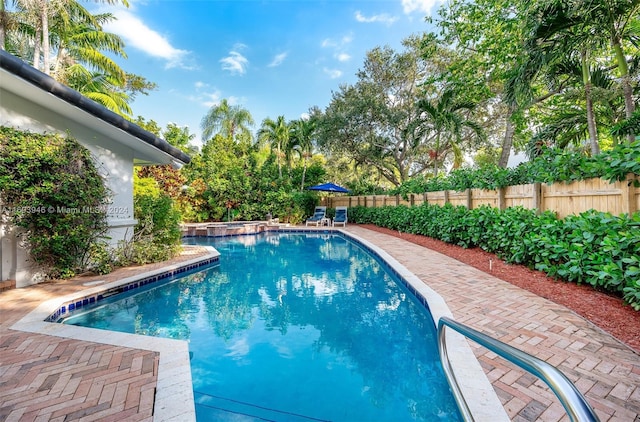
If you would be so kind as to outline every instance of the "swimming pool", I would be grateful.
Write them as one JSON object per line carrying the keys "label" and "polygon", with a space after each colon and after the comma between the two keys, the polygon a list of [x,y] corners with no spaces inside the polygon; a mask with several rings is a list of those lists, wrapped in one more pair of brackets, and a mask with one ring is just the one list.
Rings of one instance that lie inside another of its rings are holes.
{"label": "swimming pool", "polygon": [[198,420],[458,420],[458,412],[439,364],[435,339],[435,328],[429,313],[389,274],[385,266],[355,243],[339,235],[316,233],[312,234],[270,234],[190,241],[212,245],[221,252],[219,266],[192,272],[161,286],[149,286],[121,297],[106,299],[94,308],[83,308],[82,312],[66,319],[67,323],[171,338],[188,339]]}

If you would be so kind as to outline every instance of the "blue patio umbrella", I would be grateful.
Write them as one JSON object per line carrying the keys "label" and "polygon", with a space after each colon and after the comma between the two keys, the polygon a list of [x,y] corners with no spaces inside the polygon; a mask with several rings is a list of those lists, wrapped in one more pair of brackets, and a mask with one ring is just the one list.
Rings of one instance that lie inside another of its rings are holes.
{"label": "blue patio umbrella", "polygon": [[347,189],[338,185],[331,183],[325,183],[323,184],[317,185],[309,187],[306,189],[311,190],[328,192],[339,193],[348,193],[351,191]]}

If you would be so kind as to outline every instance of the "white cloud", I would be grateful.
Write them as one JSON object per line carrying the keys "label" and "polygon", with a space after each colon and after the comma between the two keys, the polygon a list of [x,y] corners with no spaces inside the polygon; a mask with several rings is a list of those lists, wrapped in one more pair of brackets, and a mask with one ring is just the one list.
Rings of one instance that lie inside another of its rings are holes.
{"label": "white cloud", "polygon": [[284,61],[288,54],[289,53],[284,52],[284,53],[277,54],[273,59],[271,63],[267,66],[270,67],[275,67],[280,65]]}
{"label": "white cloud", "polygon": [[105,24],[104,27],[106,31],[114,33],[122,37],[127,45],[140,50],[151,56],[162,59],[166,61],[166,68],[179,67],[192,70],[194,66],[186,65],[185,60],[189,53],[188,51],[178,49],[172,46],[167,38],[149,27],[135,15],[125,10],[118,10],[115,14],[117,19]]}
{"label": "white cloud", "polygon": [[389,25],[393,24],[398,18],[387,14],[386,13],[375,15],[368,17],[364,16],[360,11],[356,11],[355,15],[355,19],[359,22],[366,23],[370,23],[379,22],[384,24]]}
{"label": "white cloud", "polygon": [[210,106],[218,104],[221,100],[222,95],[220,91],[216,89],[214,91],[206,92],[200,94],[201,98],[204,98],[203,104]]}
{"label": "white cloud", "polygon": [[438,0],[402,0],[402,4],[403,8],[405,14],[409,14],[415,12],[419,12],[429,14],[432,8],[435,4],[439,2]]}
{"label": "white cloud", "polygon": [[207,82],[197,81],[193,84],[196,92],[194,94],[186,96],[185,98],[190,101],[200,104],[202,106],[209,108],[215,105],[219,104],[222,98],[222,93],[219,89],[212,87]]}
{"label": "white cloud", "polygon": [[222,98],[221,91],[216,90],[212,92],[202,93],[198,93],[187,98],[191,101],[198,103],[203,106],[207,108],[214,106],[219,104]]}
{"label": "white cloud", "polygon": [[239,43],[233,46],[234,50],[230,51],[228,56],[220,60],[223,70],[227,70],[232,74],[238,74],[242,75],[246,73],[246,69],[249,63],[248,59],[241,54],[238,50],[246,48],[246,45]]}
{"label": "white cloud", "polygon": [[335,69],[330,69],[325,67],[324,69],[323,67],[323,72],[328,75],[331,79],[335,79],[341,77],[343,72],[339,70]]}
{"label": "white cloud", "polygon": [[[322,48],[330,49],[334,50],[333,57],[340,62],[346,62],[351,59],[351,55],[346,52],[348,45],[353,41],[353,37],[350,33],[340,38],[334,39],[330,38],[324,39],[321,43]],[[324,71],[328,74],[333,78],[341,77],[342,72],[337,70],[329,70],[325,68]]]}
{"label": "white cloud", "polygon": [[342,48],[349,44],[353,41],[353,36],[350,34],[348,34],[339,39],[335,39],[329,38],[325,39],[321,42],[321,46],[324,48]]}
{"label": "white cloud", "polygon": [[321,46],[324,48],[333,47],[337,46],[336,45],[335,41],[332,40],[327,38],[321,42]]}

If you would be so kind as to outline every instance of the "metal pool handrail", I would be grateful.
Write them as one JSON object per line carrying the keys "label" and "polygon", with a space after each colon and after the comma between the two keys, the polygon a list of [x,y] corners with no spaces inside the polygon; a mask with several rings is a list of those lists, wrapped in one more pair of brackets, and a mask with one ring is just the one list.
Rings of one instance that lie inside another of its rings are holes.
{"label": "metal pool handrail", "polygon": [[473,417],[458,384],[449,359],[446,345],[445,330],[447,326],[451,328],[539,378],[546,383],[558,398],[564,407],[571,420],[575,422],[597,422],[599,419],[584,397],[571,381],[555,367],[533,356],[480,332],[446,317],[441,317],[438,322],[438,346],[442,365],[446,376],[461,413],[465,421],[474,421]]}

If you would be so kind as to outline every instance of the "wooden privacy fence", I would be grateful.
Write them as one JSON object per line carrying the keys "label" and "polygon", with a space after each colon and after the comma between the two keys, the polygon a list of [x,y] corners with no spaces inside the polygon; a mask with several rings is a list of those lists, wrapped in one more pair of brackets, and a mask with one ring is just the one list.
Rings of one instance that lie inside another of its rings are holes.
{"label": "wooden privacy fence", "polygon": [[511,186],[495,190],[469,189],[463,192],[451,191],[428,192],[420,194],[410,194],[406,200],[399,195],[338,196],[325,198],[325,204],[330,207],[345,206],[351,207],[355,206],[376,207],[402,205],[412,206],[427,203],[441,206],[449,203],[455,206],[461,205],[471,209],[484,205],[502,209],[518,206],[530,209],[536,209],[540,212],[548,210],[555,212],[560,219],[572,214],[576,215],[592,209],[617,215],[624,213],[630,215],[640,209],[640,189],[633,185],[638,176],[630,173],[624,181],[612,183],[599,178],[590,179],[568,183],[560,182],[549,185],[539,183]]}

